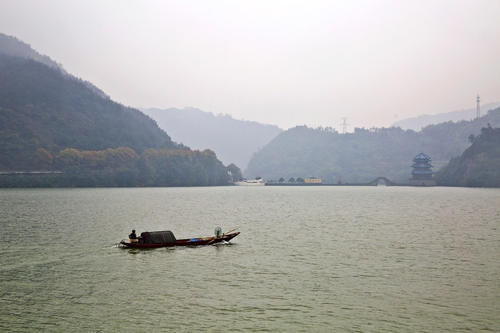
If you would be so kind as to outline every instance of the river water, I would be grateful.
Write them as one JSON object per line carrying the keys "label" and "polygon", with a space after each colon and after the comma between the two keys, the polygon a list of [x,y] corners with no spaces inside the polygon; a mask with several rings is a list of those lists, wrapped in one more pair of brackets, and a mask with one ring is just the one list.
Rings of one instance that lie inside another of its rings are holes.
{"label": "river water", "polygon": [[[0,226],[3,236],[0,264],[0,332],[84,332],[183,331],[376,332],[500,331],[500,190],[490,189],[385,187],[213,187],[206,188],[50,189],[18,189],[0,190]],[[140,251],[119,248],[115,245],[135,227],[139,233],[146,230],[172,230],[178,238],[211,235],[218,224],[226,231],[239,225],[241,233],[230,244]]]}

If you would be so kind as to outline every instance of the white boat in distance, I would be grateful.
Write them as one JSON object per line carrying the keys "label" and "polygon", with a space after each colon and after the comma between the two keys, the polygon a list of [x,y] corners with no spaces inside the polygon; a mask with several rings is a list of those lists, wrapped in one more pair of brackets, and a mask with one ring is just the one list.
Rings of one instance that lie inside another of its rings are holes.
{"label": "white boat in distance", "polygon": [[265,185],[265,183],[263,179],[251,179],[249,180],[244,180],[236,182],[233,184],[240,186],[254,186]]}

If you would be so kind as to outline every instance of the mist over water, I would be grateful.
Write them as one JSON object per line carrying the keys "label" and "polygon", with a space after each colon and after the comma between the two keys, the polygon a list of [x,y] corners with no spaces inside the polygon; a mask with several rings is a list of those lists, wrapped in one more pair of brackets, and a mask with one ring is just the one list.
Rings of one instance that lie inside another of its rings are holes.
{"label": "mist over water", "polygon": [[[300,187],[296,188],[244,187],[208,188],[72,189],[0,190],[0,226],[4,235],[0,265],[0,331],[161,331],[378,331],[391,332],[483,330],[498,331],[499,304],[500,248],[500,191],[487,189],[376,187]],[[118,248],[116,244],[134,228],[138,231],[171,229],[178,238],[211,235],[218,224],[226,231],[239,225],[241,233],[230,245],[138,251]]]}

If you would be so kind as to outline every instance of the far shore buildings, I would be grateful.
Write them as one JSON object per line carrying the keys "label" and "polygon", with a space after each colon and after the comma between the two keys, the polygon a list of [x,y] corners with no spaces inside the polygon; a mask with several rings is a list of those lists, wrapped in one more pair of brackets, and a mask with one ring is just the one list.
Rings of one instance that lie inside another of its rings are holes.
{"label": "far shore buildings", "polygon": [[322,179],[321,178],[313,177],[309,177],[304,179],[304,183],[309,184],[320,184],[322,183]]}
{"label": "far shore buildings", "polygon": [[437,184],[433,178],[433,174],[431,162],[431,158],[427,155],[423,153],[419,153],[413,160],[412,171],[412,176],[409,180],[410,185],[415,186],[434,186]]}

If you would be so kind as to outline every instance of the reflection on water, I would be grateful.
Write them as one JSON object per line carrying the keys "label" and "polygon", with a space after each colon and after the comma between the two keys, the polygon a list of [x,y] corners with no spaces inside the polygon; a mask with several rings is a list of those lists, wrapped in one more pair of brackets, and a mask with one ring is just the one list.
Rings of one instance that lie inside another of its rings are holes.
{"label": "reflection on water", "polygon": [[[228,331],[418,331],[499,330],[500,260],[500,191],[483,189],[380,187],[221,187],[214,188],[86,189],[0,190],[0,226],[4,236],[0,265],[0,331],[102,331]],[[211,235],[218,224],[226,231],[240,225],[241,234],[230,243],[201,247],[162,248],[152,250],[122,249],[115,245],[134,228],[138,231],[170,229],[179,238]]]}

